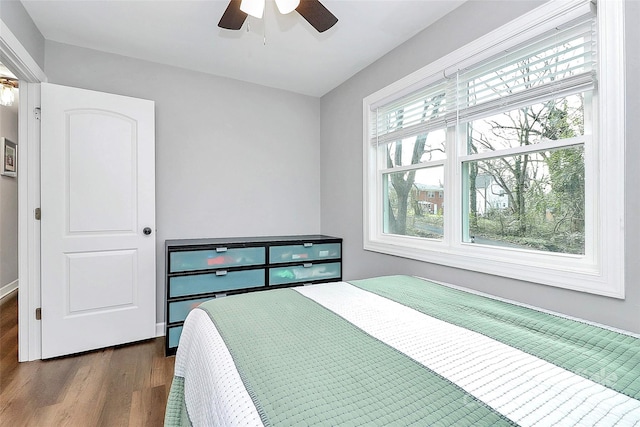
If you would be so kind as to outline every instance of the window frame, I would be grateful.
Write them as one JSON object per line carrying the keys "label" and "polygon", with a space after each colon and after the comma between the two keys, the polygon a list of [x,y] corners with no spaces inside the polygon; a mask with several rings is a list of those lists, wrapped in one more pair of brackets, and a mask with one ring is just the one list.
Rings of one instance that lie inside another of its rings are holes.
{"label": "window frame", "polygon": [[445,70],[477,63],[511,46],[516,46],[584,14],[591,2],[583,0],[556,1],[552,0],[524,15],[363,99],[364,166],[363,171],[363,246],[365,250],[521,280],[617,298],[624,298],[624,230],[625,188],[624,175],[625,127],[624,2],[601,0],[597,3],[598,71],[598,89],[593,101],[597,109],[597,119],[594,124],[592,144],[584,143],[585,150],[591,150],[596,163],[584,165],[591,170],[590,176],[599,171],[596,182],[586,181],[585,202],[592,215],[590,224],[585,224],[585,232],[593,233],[593,247],[585,248],[585,256],[503,248],[462,242],[462,162],[465,157],[456,143],[456,127],[447,128],[445,187],[448,196],[443,240],[382,234],[381,179],[377,162],[377,148],[371,145],[371,118],[376,105],[383,105],[437,81]]}

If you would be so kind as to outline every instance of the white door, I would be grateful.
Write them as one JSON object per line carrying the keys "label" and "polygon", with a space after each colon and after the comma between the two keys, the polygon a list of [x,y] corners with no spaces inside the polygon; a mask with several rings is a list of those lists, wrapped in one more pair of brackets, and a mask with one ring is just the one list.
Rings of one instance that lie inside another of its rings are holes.
{"label": "white door", "polygon": [[154,103],[150,101],[43,83],[41,109],[41,213],[42,358],[47,358],[80,352],[155,337],[155,142]]}

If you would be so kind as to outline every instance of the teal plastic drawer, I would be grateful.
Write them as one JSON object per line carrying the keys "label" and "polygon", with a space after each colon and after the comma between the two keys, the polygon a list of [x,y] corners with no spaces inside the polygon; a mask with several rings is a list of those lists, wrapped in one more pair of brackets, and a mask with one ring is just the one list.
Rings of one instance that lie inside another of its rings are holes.
{"label": "teal plastic drawer", "polygon": [[297,266],[272,268],[269,272],[269,284],[273,285],[310,282],[318,280],[335,279],[341,277],[341,262],[334,263],[314,264],[308,264]]}
{"label": "teal plastic drawer", "polygon": [[260,265],[265,263],[266,256],[264,247],[234,248],[219,247],[214,249],[170,252],[169,257],[170,273],[179,272],[242,266]]}
{"label": "teal plastic drawer", "polygon": [[340,243],[325,243],[315,244],[310,242],[298,245],[271,246],[270,249],[269,259],[270,263],[276,263],[301,262],[314,261],[328,259],[339,259],[341,256],[341,247]]}
{"label": "teal plastic drawer", "polygon": [[168,341],[168,347],[170,348],[174,348],[178,346],[180,337],[183,327],[184,326],[174,326],[176,327],[172,327],[168,328],[168,330],[167,337],[165,337]]}
{"label": "teal plastic drawer", "polygon": [[233,271],[219,270],[213,273],[174,277],[169,277],[169,298],[208,293],[223,292],[233,290],[265,286],[265,269],[257,269],[255,270]]}
{"label": "teal plastic drawer", "polygon": [[201,304],[201,303],[212,299],[211,297],[207,297],[203,298],[181,301],[170,302],[168,305],[168,318],[169,323],[184,321],[191,310]]}

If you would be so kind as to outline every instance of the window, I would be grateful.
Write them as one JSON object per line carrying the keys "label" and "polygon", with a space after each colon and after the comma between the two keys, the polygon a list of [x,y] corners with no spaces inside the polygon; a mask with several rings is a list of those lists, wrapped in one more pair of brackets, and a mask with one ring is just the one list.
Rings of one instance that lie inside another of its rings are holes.
{"label": "window", "polygon": [[365,124],[368,130],[365,140],[365,249],[504,276],[617,297],[623,297],[623,242],[624,182],[619,165],[624,163],[624,115],[623,66],[619,53],[623,40],[614,20],[622,18],[621,2],[601,2],[597,16],[590,2],[575,0],[567,2],[550,2],[502,28],[364,99]]}

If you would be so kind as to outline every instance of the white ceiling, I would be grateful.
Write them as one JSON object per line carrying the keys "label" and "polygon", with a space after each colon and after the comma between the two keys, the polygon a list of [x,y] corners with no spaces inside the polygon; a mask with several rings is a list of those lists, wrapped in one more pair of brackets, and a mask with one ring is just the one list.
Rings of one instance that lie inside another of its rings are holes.
{"label": "white ceiling", "polygon": [[318,33],[296,12],[286,15],[279,14],[272,0],[267,0],[264,21],[249,17],[240,31],[218,29],[217,24],[229,0],[46,0],[22,0],[23,5],[45,38],[54,41],[180,67],[314,96],[322,96],[382,56],[461,4],[463,0],[321,0],[324,5],[340,20],[334,27],[322,34]]}

